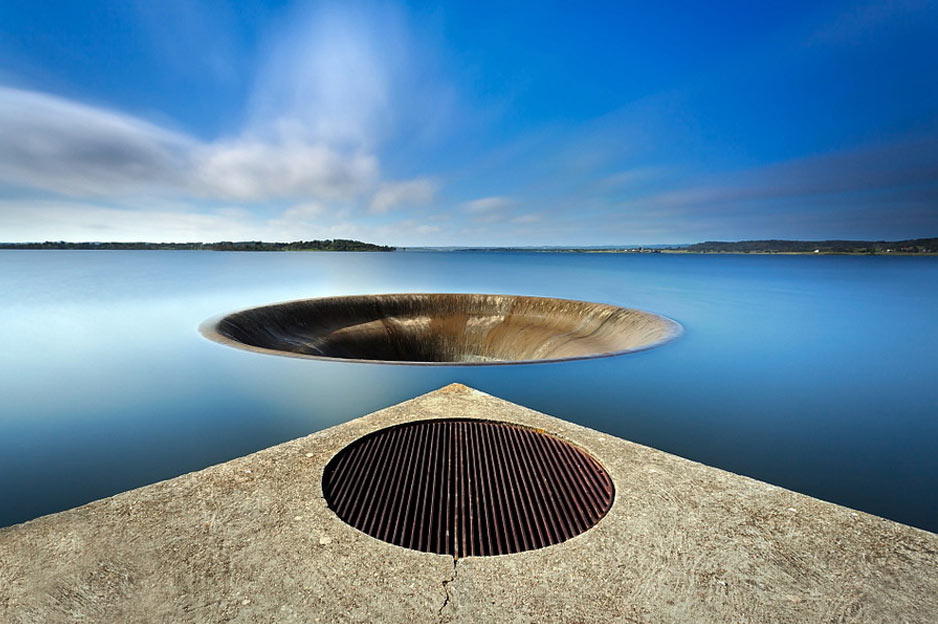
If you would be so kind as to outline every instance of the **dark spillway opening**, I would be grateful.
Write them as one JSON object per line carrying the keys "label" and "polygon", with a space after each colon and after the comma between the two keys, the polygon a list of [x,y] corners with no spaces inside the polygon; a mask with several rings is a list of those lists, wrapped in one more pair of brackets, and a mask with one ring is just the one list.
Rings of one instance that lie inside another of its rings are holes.
{"label": "dark spillway opening", "polygon": [[298,300],[240,311],[204,325],[201,330],[209,338],[241,348],[290,356],[395,363],[452,364],[507,363],[571,359],[611,355],[646,349],[663,343],[680,334],[680,325],[670,319],[643,311],[604,304],[553,298],[471,294],[390,294]]}
{"label": "dark spillway opening", "polygon": [[540,548],[565,541],[593,527],[610,509],[615,494],[611,478],[599,463],[586,452],[554,436],[517,425],[482,420],[450,419],[412,422],[378,431],[359,439],[343,449],[326,466],[323,479],[323,493],[328,504],[342,520],[377,539],[416,550],[460,557],[508,554]]}

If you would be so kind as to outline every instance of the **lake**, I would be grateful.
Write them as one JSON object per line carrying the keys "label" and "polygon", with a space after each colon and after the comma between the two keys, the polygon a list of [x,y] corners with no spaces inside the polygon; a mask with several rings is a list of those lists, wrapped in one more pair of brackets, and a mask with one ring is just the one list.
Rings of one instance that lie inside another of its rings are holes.
{"label": "lake", "polygon": [[[547,413],[688,458],[933,531],[938,524],[938,257],[705,255],[505,252],[269,253],[185,251],[0,251],[0,527],[214,464],[328,427],[456,381]],[[397,292],[480,292],[559,297],[608,303],[660,313],[683,323],[684,335],[654,350],[610,358],[494,367],[415,367],[305,360],[252,353],[210,342],[197,333],[200,322],[221,313],[288,299],[335,295]]]}

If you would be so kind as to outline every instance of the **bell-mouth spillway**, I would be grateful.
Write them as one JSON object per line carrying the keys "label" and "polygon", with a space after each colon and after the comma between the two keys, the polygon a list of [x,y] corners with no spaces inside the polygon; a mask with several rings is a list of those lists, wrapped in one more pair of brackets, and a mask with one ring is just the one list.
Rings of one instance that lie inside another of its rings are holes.
{"label": "bell-mouth spillway", "polygon": [[529,363],[611,356],[652,348],[681,335],[682,325],[666,317],[644,311],[606,304],[564,299],[507,295],[429,293],[425,294],[388,294],[328,297],[290,301],[247,309],[204,322],[200,329],[207,338],[242,349],[293,357],[393,364],[460,365]]}

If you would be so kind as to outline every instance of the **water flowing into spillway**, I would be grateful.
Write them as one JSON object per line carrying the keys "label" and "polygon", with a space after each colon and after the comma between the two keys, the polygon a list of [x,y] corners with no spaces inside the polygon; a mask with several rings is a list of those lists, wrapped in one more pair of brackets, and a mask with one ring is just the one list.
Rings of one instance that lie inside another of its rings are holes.
{"label": "water flowing into spillway", "polygon": [[289,356],[391,363],[464,365],[515,363],[575,359],[615,355],[659,346],[680,334],[681,326],[673,320],[647,312],[605,304],[563,299],[501,295],[463,294],[387,294],[306,299],[264,306],[236,312],[202,325],[202,332],[211,339],[240,348]]}

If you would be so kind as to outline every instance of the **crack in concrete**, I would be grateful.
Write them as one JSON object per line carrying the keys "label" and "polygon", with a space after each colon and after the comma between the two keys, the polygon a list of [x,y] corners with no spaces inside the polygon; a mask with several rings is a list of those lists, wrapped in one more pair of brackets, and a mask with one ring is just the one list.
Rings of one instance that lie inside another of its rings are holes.
{"label": "crack in concrete", "polygon": [[444,622],[443,612],[450,602],[451,598],[448,586],[456,580],[458,559],[454,556],[453,561],[453,567],[452,574],[450,578],[442,581],[442,585],[444,590],[445,596],[443,603],[438,612],[441,624]]}

